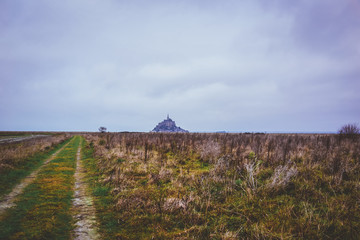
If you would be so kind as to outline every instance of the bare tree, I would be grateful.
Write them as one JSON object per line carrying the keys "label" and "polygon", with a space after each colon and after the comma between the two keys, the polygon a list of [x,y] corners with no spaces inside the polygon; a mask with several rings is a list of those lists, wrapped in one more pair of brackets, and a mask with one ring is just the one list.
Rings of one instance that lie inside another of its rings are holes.
{"label": "bare tree", "polygon": [[99,130],[101,133],[105,133],[107,129],[106,127],[101,126],[100,128],[99,126]]}
{"label": "bare tree", "polygon": [[347,124],[341,127],[339,131],[337,132],[341,135],[340,136],[348,138],[355,139],[360,136],[360,129],[358,125],[359,124],[353,123],[351,124]]}

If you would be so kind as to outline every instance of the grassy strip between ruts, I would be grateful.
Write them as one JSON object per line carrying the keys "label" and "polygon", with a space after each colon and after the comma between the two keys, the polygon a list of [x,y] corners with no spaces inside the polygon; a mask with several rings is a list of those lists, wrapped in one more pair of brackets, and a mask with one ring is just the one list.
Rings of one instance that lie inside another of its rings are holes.
{"label": "grassy strip between ruts", "polygon": [[93,196],[94,203],[96,208],[97,219],[99,223],[99,232],[101,235],[101,239],[116,239],[116,234],[118,230],[118,224],[116,216],[116,212],[113,208],[114,205],[112,196],[110,192],[111,188],[107,186],[102,183],[102,174],[97,170],[99,169],[97,166],[96,161],[93,157],[93,149],[91,145],[83,141],[82,152],[82,160],[87,172],[88,172],[87,177],[88,185]]}
{"label": "grassy strip between ruts", "polygon": [[24,160],[17,168],[4,172],[0,173],[0,198],[11,191],[15,185],[17,185],[24,177],[28,176],[31,172],[40,167],[45,160],[51,157],[52,153],[53,154],[71,140],[69,139],[53,147],[45,152],[39,152],[33,156],[29,158]]}
{"label": "grassy strip between ruts", "polygon": [[0,239],[70,239],[70,232],[73,227],[72,220],[72,216],[70,212],[72,195],[73,197],[74,174],[76,166],[76,153],[82,137],[76,136],[71,141],[67,147],[58,154],[54,160],[53,160],[40,171],[34,182],[27,187],[17,202],[17,206],[9,210],[1,220],[0,225]]}

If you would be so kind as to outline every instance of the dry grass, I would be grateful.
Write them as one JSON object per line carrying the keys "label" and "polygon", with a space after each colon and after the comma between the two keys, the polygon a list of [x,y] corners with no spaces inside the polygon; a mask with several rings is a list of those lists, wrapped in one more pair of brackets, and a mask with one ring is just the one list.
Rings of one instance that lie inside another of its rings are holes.
{"label": "dry grass", "polygon": [[26,140],[19,142],[8,143],[4,143],[0,144],[0,172],[7,171],[13,169],[22,164],[27,158],[31,157],[37,153],[47,150],[63,141],[68,138],[69,138],[68,134],[59,134],[55,135],[52,135],[36,138]]}
{"label": "dry grass", "polygon": [[65,134],[34,138],[15,143],[4,143],[0,144],[0,198],[11,191],[13,187],[21,181],[24,177],[28,176],[31,172],[40,167],[44,160],[48,158],[65,144],[65,140],[69,137]]}
{"label": "dry grass", "polygon": [[357,240],[360,236],[360,186],[359,182],[360,170],[360,143],[351,139],[340,138],[336,135],[260,134],[197,134],[125,133],[109,134],[89,134],[85,135],[90,147],[94,148],[94,155],[96,159],[102,186],[108,189],[112,199],[109,203],[115,220],[108,232],[109,238],[130,239],[190,239],[236,239],[240,238],[259,239],[336,239],[341,238]]}

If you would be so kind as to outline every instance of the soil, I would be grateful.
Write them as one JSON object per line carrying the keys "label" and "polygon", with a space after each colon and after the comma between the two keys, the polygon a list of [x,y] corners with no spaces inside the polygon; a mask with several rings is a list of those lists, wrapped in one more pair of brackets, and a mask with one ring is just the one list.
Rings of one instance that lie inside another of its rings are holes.
{"label": "soil", "polygon": [[88,186],[85,179],[86,171],[82,163],[81,158],[81,148],[80,145],[77,154],[77,163],[75,175],[75,187],[73,203],[73,210],[75,222],[75,227],[73,235],[73,239],[79,240],[88,239],[100,239],[100,235],[98,234],[98,230],[95,214],[95,209],[92,198],[88,192]]}

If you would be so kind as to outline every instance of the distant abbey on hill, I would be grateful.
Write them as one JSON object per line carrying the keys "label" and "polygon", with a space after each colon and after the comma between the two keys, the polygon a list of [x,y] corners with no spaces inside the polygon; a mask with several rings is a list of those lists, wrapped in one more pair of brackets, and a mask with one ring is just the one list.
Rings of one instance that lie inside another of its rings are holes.
{"label": "distant abbey on hill", "polygon": [[167,119],[166,119],[158,124],[152,131],[153,132],[188,132],[188,131],[176,126],[175,121],[174,121],[168,117],[170,116],[168,114]]}

